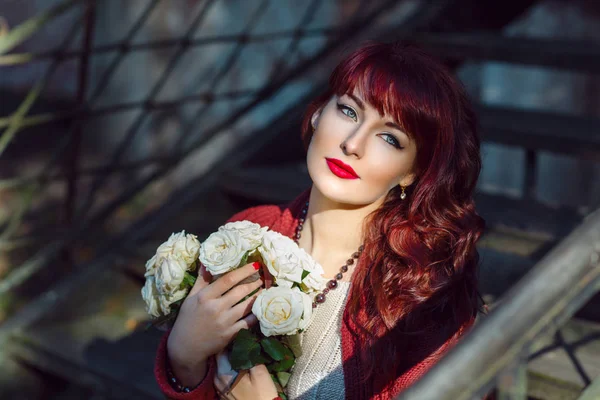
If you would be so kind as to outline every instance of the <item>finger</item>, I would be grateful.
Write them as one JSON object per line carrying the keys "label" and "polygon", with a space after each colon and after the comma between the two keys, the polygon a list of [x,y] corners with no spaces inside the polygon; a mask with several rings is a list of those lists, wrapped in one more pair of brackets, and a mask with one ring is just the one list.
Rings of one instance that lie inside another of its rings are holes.
{"label": "finger", "polygon": [[225,274],[211,284],[207,290],[210,291],[209,296],[215,298],[220,296],[238,284],[239,282],[255,273],[260,267],[260,263],[257,262],[248,264]]}
{"label": "finger", "polygon": [[228,320],[232,323],[239,320],[247,315],[251,313],[252,307],[257,297],[261,291],[260,291],[255,294],[247,299],[231,308]]}
{"label": "finger", "polygon": [[238,285],[222,296],[223,303],[227,308],[235,306],[247,296],[251,294],[258,289],[263,285],[262,281],[260,279],[250,283]]}
{"label": "finger", "polygon": [[249,371],[250,378],[252,382],[257,381],[259,381],[268,377],[270,381],[270,375],[267,368],[264,364],[258,364],[251,368]]}
{"label": "finger", "polygon": [[198,276],[194,285],[187,296],[193,295],[197,293],[204,288],[208,286],[212,281],[212,275],[207,271],[205,266],[200,262],[198,261],[199,266],[198,267]]}
{"label": "finger", "polygon": [[249,329],[258,322],[257,318],[254,314],[250,313],[245,317],[241,319],[233,325],[233,328],[234,336],[239,330],[244,329]]}

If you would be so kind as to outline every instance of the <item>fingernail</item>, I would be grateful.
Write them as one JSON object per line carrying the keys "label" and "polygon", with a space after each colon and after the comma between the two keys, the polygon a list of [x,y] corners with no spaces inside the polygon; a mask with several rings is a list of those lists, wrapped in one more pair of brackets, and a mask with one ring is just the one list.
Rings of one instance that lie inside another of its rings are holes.
{"label": "fingernail", "polygon": [[253,266],[255,270],[259,270],[260,268],[260,264],[259,262],[255,262],[254,261]]}

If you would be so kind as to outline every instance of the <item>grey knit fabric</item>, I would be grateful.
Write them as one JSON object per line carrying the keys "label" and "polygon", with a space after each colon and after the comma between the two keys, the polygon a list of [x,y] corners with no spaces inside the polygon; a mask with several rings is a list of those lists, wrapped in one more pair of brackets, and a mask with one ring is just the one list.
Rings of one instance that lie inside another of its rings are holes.
{"label": "grey knit fabric", "polygon": [[296,360],[289,383],[286,388],[289,399],[306,400],[344,399],[345,395],[343,371],[342,366],[341,333],[341,320],[346,300],[351,283],[342,281],[336,289],[329,292],[324,303],[320,304],[313,312],[313,319],[308,329],[301,334],[302,355]]}

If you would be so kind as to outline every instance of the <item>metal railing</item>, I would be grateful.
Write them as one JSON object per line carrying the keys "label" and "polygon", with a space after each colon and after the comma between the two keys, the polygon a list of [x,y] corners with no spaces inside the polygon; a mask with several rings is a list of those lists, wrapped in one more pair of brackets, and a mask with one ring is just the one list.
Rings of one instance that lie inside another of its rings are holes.
{"label": "metal railing", "polygon": [[[357,0],[353,12],[344,23],[315,29],[305,29],[314,18],[323,2],[318,0],[310,1],[294,28],[266,34],[253,34],[252,30],[272,1],[264,0],[255,2],[254,12],[248,16],[241,34],[198,38],[193,37],[201,29],[210,9],[218,0],[198,2],[193,19],[186,33],[181,37],[138,43],[132,42],[161,0],[150,0],[119,42],[94,47],[95,9],[103,4],[94,0],[66,0],[34,20],[41,26],[62,13],[76,8],[79,14],[59,48],[32,54],[26,53],[4,54],[36,32],[29,20],[13,30],[23,36],[0,48],[0,66],[17,66],[50,59],[50,66],[18,109],[12,114],[0,119],[0,156],[17,134],[25,128],[63,121],[69,123],[69,127],[50,151],[52,155],[33,177],[13,177],[0,181],[0,189],[21,189],[24,194],[18,210],[0,228],[0,247],[10,248],[7,242],[12,239],[34,198],[46,189],[48,183],[63,179],[68,188],[64,205],[62,234],[20,266],[16,267],[0,283],[0,296],[22,285],[30,279],[46,264],[62,253],[70,251],[74,241],[85,231],[94,229],[151,184],[165,176],[191,154],[206,145],[213,138],[273,97],[282,88],[291,81],[298,78],[352,40],[377,19],[403,2],[384,0],[373,2]],[[156,80],[147,97],[141,101],[121,102],[100,106],[95,106],[129,53],[165,48],[174,49],[160,77]],[[158,100],[157,96],[185,54],[191,50],[216,43],[236,44],[212,79],[210,90],[200,93],[188,94],[166,101]],[[181,128],[170,154],[133,161],[124,161],[124,156],[152,111],[174,109],[192,103],[203,105]],[[263,87],[256,90],[217,92],[217,85],[226,78],[245,47],[252,43],[276,40],[283,38],[291,39],[286,49],[274,60],[277,66]],[[142,110],[129,126],[105,165],[84,169],[80,166],[82,126],[93,118],[124,112],[131,110]],[[61,63],[74,59],[79,61],[75,108],[60,112],[29,115],[29,111]],[[140,170],[150,165],[155,167],[152,173],[137,180],[127,187],[116,197],[91,214],[98,194],[111,176],[126,171]],[[183,140],[205,122],[208,108],[219,100],[246,99],[245,104],[234,109],[217,123],[187,143]],[[299,53],[298,44],[305,38],[326,38],[324,45],[311,56],[301,57],[296,64],[283,68],[284,61]],[[96,82],[89,82],[89,56],[114,52],[115,56]],[[82,196],[77,189],[81,176],[92,177],[91,190]],[[69,50],[70,45],[80,29],[84,32],[81,49]]]}
{"label": "metal railing", "polygon": [[[520,281],[501,298],[497,307],[468,333],[460,343],[453,349],[418,382],[397,398],[407,400],[439,399],[470,400],[482,396],[496,385],[501,399],[527,399],[526,365],[531,356],[530,351],[538,342],[558,333],[558,339],[564,343],[558,330],[600,289],[600,209],[588,216],[585,221],[548,254]],[[591,383],[588,377],[587,388],[579,399],[600,399],[600,380]],[[554,347],[552,346],[534,354],[537,355]]]}

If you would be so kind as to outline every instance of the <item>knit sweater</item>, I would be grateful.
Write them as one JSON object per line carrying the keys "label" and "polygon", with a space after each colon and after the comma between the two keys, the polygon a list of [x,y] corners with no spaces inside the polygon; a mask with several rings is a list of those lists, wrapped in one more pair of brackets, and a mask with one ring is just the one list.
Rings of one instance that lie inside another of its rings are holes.
{"label": "knit sweater", "polygon": [[[362,366],[360,354],[361,342],[352,332],[358,331],[344,307],[341,329],[342,365],[346,398],[350,400],[378,400],[391,399],[415,382],[440,359],[443,354],[456,343],[458,339],[475,321],[471,319],[447,339],[447,332],[443,335],[436,329],[426,326],[419,335],[414,335],[410,340],[410,348],[402,359],[397,360],[397,369],[400,373],[392,384],[382,383],[372,379],[364,383],[365,372]],[[309,188],[288,205],[265,205],[249,208],[234,215],[227,222],[246,220],[252,221],[289,237],[294,235],[303,204],[308,200],[310,193]],[[185,400],[217,398],[213,383],[216,370],[216,364],[212,356],[208,361],[207,374],[201,383],[190,393],[177,393],[168,382],[166,368],[168,331],[160,342],[155,363],[155,376],[160,388],[168,398]],[[405,336],[398,340],[406,340]]]}
{"label": "knit sweater", "polygon": [[329,400],[344,399],[345,393],[342,360],[341,332],[342,315],[350,285],[350,282],[340,281],[338,288],[327,293],[327,300],[315,309],[309,326],[306,331],[300,334],[300,343],[302,350],[302,355],[296,359],[289,382],[286,387],[286,393],[289,400]]}

